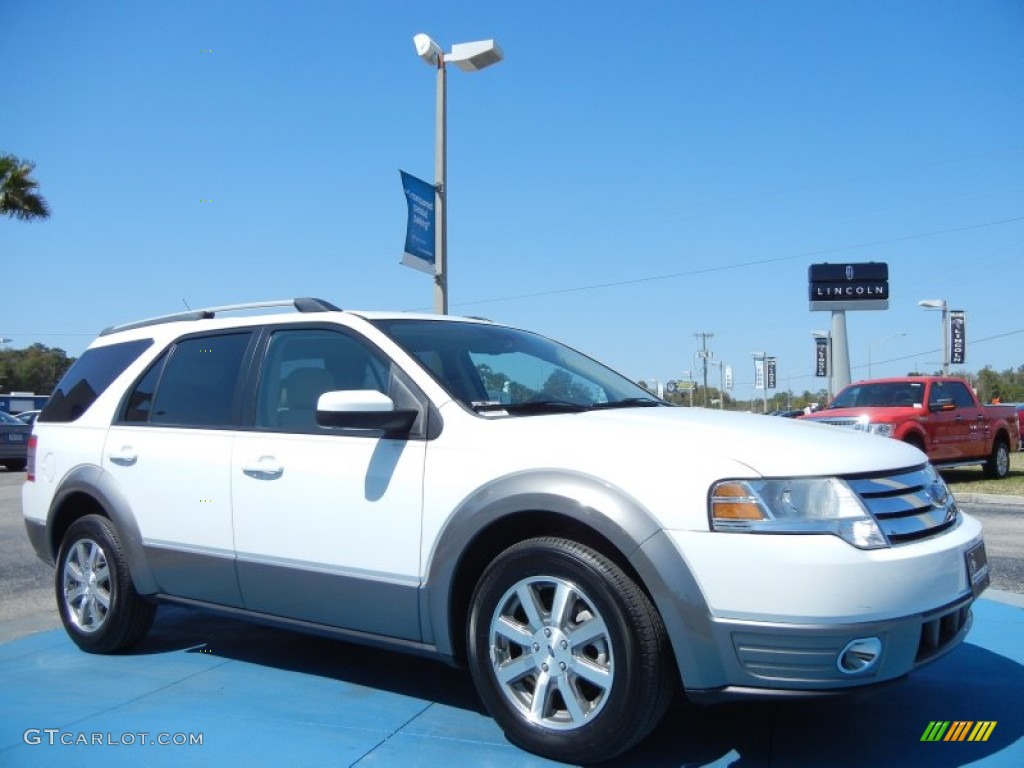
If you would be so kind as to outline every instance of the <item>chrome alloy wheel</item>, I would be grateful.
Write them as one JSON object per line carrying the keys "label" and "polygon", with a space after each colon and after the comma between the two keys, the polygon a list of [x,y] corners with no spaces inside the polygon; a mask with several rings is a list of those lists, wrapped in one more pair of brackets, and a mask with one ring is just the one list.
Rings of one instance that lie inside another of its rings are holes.
{"label": "chrome alloy wheel", "polygon": [[112,587],[111,574],[105,553],[98,543],[89,539],[79,539],[67,553],[62,570],[63,597],[69,618],[73,625],[84,633],[94,633],[102,627],[110,611]]}
{"label": "chrome alloy wheel", "polygon": [[502,694],[529,721],[554,730],[573,730],[584,725],[603,708],[611,692],[614,676],[612,643],[604,620],[589,597],[575,584],[557,577],[538,576],[524,579],[512,586],[497,604],[490,624],[489,639],[493,670]]}
{"label": "chrome alloy wheel", "polygon": [[1001,478],[1006,476],[1009,472],[1010,458],[1008,448],[1002,445],[997,448],[996,459],[996,468],[997,476]]}

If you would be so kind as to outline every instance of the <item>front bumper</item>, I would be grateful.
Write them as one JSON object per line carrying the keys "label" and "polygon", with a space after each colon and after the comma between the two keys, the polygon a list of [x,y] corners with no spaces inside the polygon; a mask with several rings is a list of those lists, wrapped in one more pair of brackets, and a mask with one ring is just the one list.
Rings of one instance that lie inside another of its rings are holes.
{"label": "front bumper", "polygon": [[[661,531],[646,541],[631,558],[664,620],[688,696],[711,699],[759,696],[821,695],[849,691],[897,679],[957,647],[971,628],[973,598],[965,553],[982,541],[978,521],[965,516],[961,525],[935,538],[885,550],[860,551],[829,535],[779,536]],[[869,663],[850,671],[851,646],[861,649],[861,641],[878,646]]]}
{"label": "front bumper", "polygon": [[[973,623],[971,594],[960,600],[930,612],[890,620],[838,626],[808,626],[715,620],[710,624],[716,643],[723,650],[720,659],[728,684],[712,689],[687,689],[687,696],[705,703],[740,698],[773,698],[839,693],[896,680],[921,665],[934,660],[955,648],[966,636]],[[851,673],[840,670],[840,655],[849,643],[866,638],[878,638],[882,649],[877,663],[863,673]]]}

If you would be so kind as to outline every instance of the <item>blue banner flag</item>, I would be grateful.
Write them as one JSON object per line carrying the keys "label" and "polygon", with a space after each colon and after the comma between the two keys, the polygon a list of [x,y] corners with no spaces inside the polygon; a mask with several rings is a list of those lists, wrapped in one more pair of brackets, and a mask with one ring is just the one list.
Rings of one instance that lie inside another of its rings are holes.
{"label": "blue banner flag", "polygon": [[400,170],[404,193],[407,199],[408,211],[407,233],[403,257],[400,263],[430,274],[435,274],[435,187],[427,182]]}

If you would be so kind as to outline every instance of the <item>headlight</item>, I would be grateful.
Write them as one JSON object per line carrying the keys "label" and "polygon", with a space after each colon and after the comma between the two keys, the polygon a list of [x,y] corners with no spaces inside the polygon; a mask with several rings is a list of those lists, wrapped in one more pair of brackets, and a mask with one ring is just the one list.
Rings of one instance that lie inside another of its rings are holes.
{"label": "headlight", "polygon": [[892,437],[893,425],[889,423],[872,423],[867,415],[862,415],[853,426],[857,430],[886,437]]}
{"label": "headlight", "polygon": [[889,544],[874,519],[867,511],[857,496],[843,480],[836,478],[792,478],[757,480],[729,480],[718,482],[712,487],[709,500],[712,529],[716,531],[735,532],[804,534],[823,533],[836,535],[859,549],[885,548]]}

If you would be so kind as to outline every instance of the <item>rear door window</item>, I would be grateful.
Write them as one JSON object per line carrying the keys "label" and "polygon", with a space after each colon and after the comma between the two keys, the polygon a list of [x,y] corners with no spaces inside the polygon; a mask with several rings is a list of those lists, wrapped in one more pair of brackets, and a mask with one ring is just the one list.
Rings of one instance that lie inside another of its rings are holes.
{"label": "rear door window", "polygon": [[251,331],[186,338],[176,343],[165,360],[155,366],[142,378],[129,398],[129,411],[125,415],[129,421],[146,421],[148,415],[148,423],[190,427],[231,427],[238,423],[238,388],[246,353],[252,337]]}

